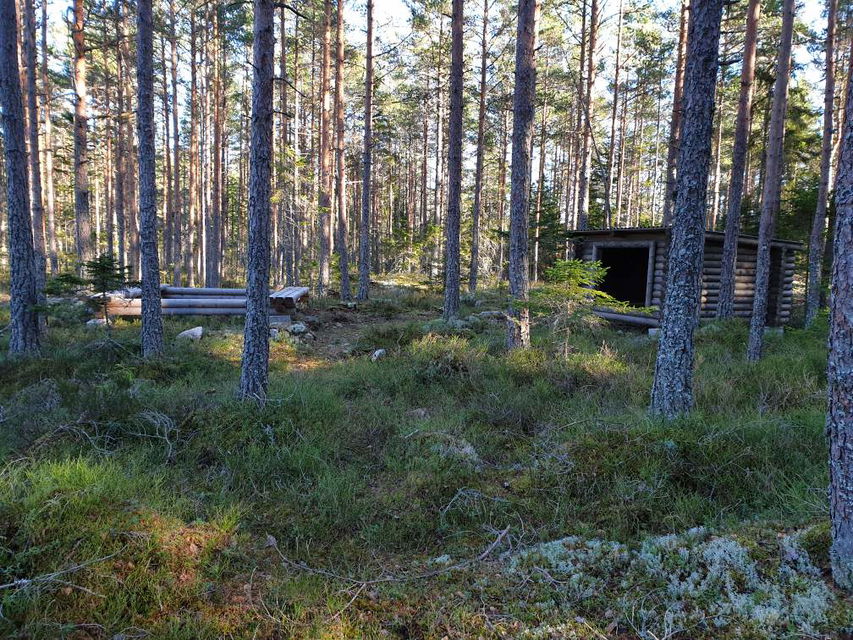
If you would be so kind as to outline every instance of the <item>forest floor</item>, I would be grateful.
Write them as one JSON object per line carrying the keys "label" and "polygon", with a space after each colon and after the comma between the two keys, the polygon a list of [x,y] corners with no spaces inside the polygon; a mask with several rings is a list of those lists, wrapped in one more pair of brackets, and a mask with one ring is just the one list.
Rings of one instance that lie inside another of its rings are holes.
{"label": "forest floor", "polygon": [[[240,319],[166,320],[168,352],[156,361],[139,358],[139,324],[122,320],[109,331],[72,324],[50,328],[42,357],[15,362],[5,357],[7,335],[0,335],[0,605],[0,636],[16,638],[646,638],[853,638],[853,602],[835,590],[828,575],[827,456],[824,432],[825,325],[768,337],[767,356],[758,364],[745,363],[746,326],[739,322],[705,324],[697,334],[696,413],[672,424],[649,418],[646,412],[656,345],[645,333],[589,323],[567,337],[554,335],[545,317],[535,325],[531,350],[507,353],[502,322],[487,319],[452,328],[436,322],[442,298],[426,287],[384,286],[354,309],[320,298],[305,312],[313,337],[272,341],[269,402],[262,408],[234,400],[243,334]],[[501,296],[495,290],[465,301],[462,317],[500,307]],[[207,331],[199,342],[174,340],[178,332],[201,323]]]}

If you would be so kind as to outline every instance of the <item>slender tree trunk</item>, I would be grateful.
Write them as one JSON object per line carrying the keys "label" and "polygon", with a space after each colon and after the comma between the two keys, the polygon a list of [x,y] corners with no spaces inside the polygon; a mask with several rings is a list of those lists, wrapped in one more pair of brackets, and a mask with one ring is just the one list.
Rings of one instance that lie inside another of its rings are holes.
{"label": "slender tree trunk", "polygon": [[319,267],[318,294],[323,295],[329,287],[330,275],[332,184],[332,155],[330,82],[331,36],[331,0],[324,0],[324,8],[320,95],[321,108],[320,115],[320,184],[318,220],[319,248]]}
{"label": "slender tree trunk", "polygon": [[819,309],[824,241],[827,223],[827,205],[831,189],[832,173],[833,116],[835,93],[835,37],[838,0],[828,0],[828,17],[825,47],[825,80],[822,146],[819,189],[809,242],[808,277],[805,316],[805,323],[807,327],[811,326]]}
{"label": "slender tree trunk", "polygon": [[298,33],[299,25],[299,15],[295,17],[294,32],[294,51],[293,74],[294,96],[294,113],[292,121],[293,155],[293,176],[292,199],[293,205],[292,218],[289,222],[290,227],[289,231],[291,242],[291,259],[289,263],[288,284],[299,284],[299,270],[301,255],[301,229],[300,222],[303,216],[302,195],[302,185],[300,173],[301,151],[301,105],[299,63],[300,58]]}
{"label": "slender tree trunk", "polygon": [[3,139],[5,156],[10,274],[10,332],[9,355],[36,354],[40,349],[37,304],[38,263],[33,245],[33,232],[30,211],[26,140],[23,99],[21,93],[17,25],[15,1],[0,2],[0,106],[2,110]]}
{"label": "slender tree trunk", "polygon": [[464,26],[463,7],[463,0],[452,0],[450,95],[448,174],[448,198],[445,245],[444,319],[449,320],[458,316],[460,301],[460,236],[463,124],[463,73],[464,57],[463,30]]}
{"label": "slender tree trunk", "polygon": [[245,325],[240,386],[240,397],[265,401],[268,383],[269,351],[269,280],[270,258],[270,205],[273,115],[274,33],[274,6],[272,0],[254,0],[253,80],[252,99],[249,194],[249,225],[247,287],[247,312]]}
{"label": "slender tree trunk", "polygon": [[170,31],[169,35],[170,51],[170,65],[172,96],[172,101],[173,157],[172,161],[173,171],[173,185],[172,189],[173,201],[173,237],[172,241],[173,263],[173,281],[178,286],[181,282],[180,274],[182,259],[183,200],[182,196],[180,173],[180,134],[178,112],[178,91],[177,87],[178,67],[178,58],[176,13],[175,0],[169,0],[169,19]]}
{"label": "slender tree trunk", "polygon": [[720,292],[717,313],[717,318],[729,318],[733,316],[735,272],[737,257],[737,243],[740,229],[741,206],[744,187],[745,168],[748,152],[755,70],[757,31],[761,7],[760,0],[750,0],[747,10],[746,32],[740,84],[740,90],[732,156],[732,163],[728,194],[725,234],[720,281]]}
{"label": "slender tree trunk", "polygon": [[152,0],[137,0],[137,91],[137,121],[139,172],[139,189],[142,308],[142,329],[141,333],[143,357],[153,357],[163,350],[163,328],[160,303],[160,280],[157,238],[156,159],[154,120],[153,33]]}
{"label": "slender tree trunk", "polygon": [[836,187],[836,214],[834,262],[832,272],[829,345],[827,430],[830,448],[830,511],[832,526],[832,541],[830,556],[833,578],[841,588],[853,592],[853,405],[850,400],[853,396],[853,54],[851,57],[847,80],[847,93],[844,109],[846,113]]}
{"label": "slender tree trunk", "polygon": [[346,191],[346,157],[344,107],[344,0],[338,0],[337,9],[336,42],[335,87],[336,138],[337,184],[336,189],[338,217],[338,233],[337,247],[341,277],[341,286],[340,295],[342,300],[347,301],[351,299],[351,289],[349,275],[348,234],[348,221]]}
{"label": "slender tree trunk", "polygon": [[361,219],[359,252],[359,281],[358,300],[367,300],[369,296],[370,250],[370,225],[372,178],[372,123],[373,111],[372,106],[373,90],[373,16],[374,0],[367,0],[366,8],[367,12],[366,21],[367,29],[364,116]]}
{"label": "slender tree trunk", "polygon": [[583,123],[581,157],[581,167],[579,179],[578,214],[577,228],[584,231],[588,226],[590,199],[591,164],[593,147],[592,132],[592,105],[596,66],[595,65],[595,50],[597,45],[598,15],[598,0],[591,0],[590,9],[589,34],[587,48],[587,59],[586,84],[582,98],[583,112]]}
{"label": "slender tree trunk", "polygon": [[665,299],[650,407],[652,413],[672,418],[690,411],[693,403],[693,336],[699,313],[704,248],[706,200],[713,128],[713,117],[723,0],[708,0],[695,3],[691,16],[684,77],[684,109],[683,132],[679,153],[675,210],[669,249]]}
{"label": "slender tree trunk", "polygon": [[756,361],[761,358],[764,330],[766,325],[771,264],[771,244],[775,229],[775,222],[780,206],[783,165],[784,140],[795,6],[795,0],[784,0],[781,41],[777,61],[766,158],[766,166],[759,233],[754,296],[747,354],[748,361]]}
{"label": "slender tree trunk", "polygon": [[72,38],[74,47],[73,68],[73,76],[75,96],[74,131],[74,147],[76,246],[77,258],[82,263],[94,257],[89,195],[87,133],[88,105],[85,52],[86,53],[84,29],[85,25],[85,9],[83,0],[73,0],[73,11]]}
{"label": "slender tree trunk", "polygon": [[528,295],[528,240],[530,184],[530,155],[533,127],[536,75],[535,53],[537,42],[539,14],[540,6],[538,0],[519,0],[515,64],[515,84],[513,102],[512,169],[510,207],[510,246],[509,269],[510,306],[507,313],[508,336],[507,341],[508,348],[526,348],[530,345]]}
{"label": "slender tree trunk", "polygon": [[540,227],[544,192],[547,128],[548,120],[548,97],[547,93],[548,67],[547,62],[543,74],[544,78],[542,84],[543,101],[540,132],[537,184],[537,191],[535,207],[535,218],[533,264],[531,277],[534,282],[538,281],[539,271],[541,229]]}
{"label": "slender tree trunk", "polygon": [[37,84],[37,66],[35,10],[32,0],[24,0],[24,14],[23,18],[24,30],[23,47],[26,75],[26,90],[29,115],[28,127],[29,143],[29,161],[31,196],[31,207],[36,268],[36,287],[39,303],[44,305],[45,299],[44,289],[46,277],[46,258],[45,221],[42,190],[38,123]]}
{"label": "slender tree trunk", "polygon": [[47,231],[51,274],[56,274],[59,270],[55,215],[55,199],[54,188],[52,134],[51,107],[52,92],[48,77],[47,54],[47,2],[42,1],[41,10],[41,64],[40,71],[43,96],[44,148],[44,163],[45,195],[44,202],[47,221]]}
{"label": "slender tree trunk", "polygon": [[672,209],[676,195],[676,160],[679,156],[679,146],[681,138],[683,100],[684,96],[684,83],[687,36],[690,20],[691,0],[682,0],[678,47],[673,94],[673,104],[667,158],[667,166],[664,199],[663,226],[668,227],[672,222]]}
{"label": "slender tree trunk", "polygon": [[117,41],[116,52],[117,84],[116,96],[117,100],[116,115],[117,151],[115,155],[115,197],[114,201],[117,231],[118,263],[123,266],[127,265],[126,254],[126,220],[125,191],[127,184],[126,174],[127,150],[126,120],[125,83],[125,62],[121,40],[123,36],[120,23],[122,19],[120,15],[122,9],[120,1],[116,3],[115,33]]}
{"label": "slender tree trunk", "polygon": [[613,95],[611,113],[610,142],[608,153],[607,175],[605,181],[605,227],[610,229],[613,225],[613,211],[611,197],[614,182],[613,175],[615,164],[617,121],[620,92],[620,75],[623,22],[624,17],[623,6],[623,0],[619,0],[617,35],[615,55],[615,65],[613,87]]}
{"label": "slender tree trunk", "polygon": [[482,194],[485,146],[486,90],[487,92],[487,50],[488,18],[489,0],[484,0],[482,20],[480,80],[478,116],[478,124],[474,195],[472,223],[471,257],[468,286],[469,292],[473,294],[477,288],[479,264],[480,236],[480,231],[482,207]]}
{"label": "slender tree trunk", "polygon": [[197,40],[195,10],[191,10],[190,15],[190,108],[189,112],[190,126],[189,157],[188,176],[189,184],[188,195],[189,199],[188,214],[188,242],[184,252],[185,260],[185,268],[188,285],[193,286],[195,282],[196,266],[196,258],[198,251],[198,244],[197,237],[199,214],[198,136],[198,86],[196,61],[197,55]]}

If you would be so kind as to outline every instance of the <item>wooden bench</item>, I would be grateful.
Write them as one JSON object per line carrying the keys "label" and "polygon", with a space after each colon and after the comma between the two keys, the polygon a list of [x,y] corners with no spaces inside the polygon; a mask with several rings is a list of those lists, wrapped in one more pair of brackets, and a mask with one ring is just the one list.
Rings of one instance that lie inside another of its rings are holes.
{"label": "wooden bench", "polygon": [[[246,315],[246,288],[202,288],[178,287],[163,285],[161,289],[161,312],[165,315]],[[133,289],[111,294],[107,306],[107,313],[111,315],[134,317],[141,316],[141,291]],[[287,287],[270,294],[270,314],[273,320],[284,312],[291,311],[303,300],[307,298],[310,290],[306,287]]]}
{"label": "wooden bench", "polygon": [[309,297],[309,291],[308,287],[289,286],[270,294],[270,302],[272,307],[282,311],[294,309],[300,301]]}

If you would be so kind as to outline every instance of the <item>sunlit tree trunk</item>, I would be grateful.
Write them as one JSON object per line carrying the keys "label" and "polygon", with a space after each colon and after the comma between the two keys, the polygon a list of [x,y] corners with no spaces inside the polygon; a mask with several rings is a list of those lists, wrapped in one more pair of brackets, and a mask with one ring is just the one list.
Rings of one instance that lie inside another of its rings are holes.
{"label": "sunlit tree trunk", "polygon": [[342,300],[347,301],[351,299],[351,291],[349,275],[348,236],[348,221],[346,191],[346,175],[344,101],[344,0],[338,0],[337,8],[335,83],[336,156],[337,167],[336,186],[337,208],[338,217],[337,234],[337,248],[341,277],[341,286],[340,295]]}
{"label": "sunlit tree trunk", "polygon": [[486,96],[487,88],[487,44],[489,0],[484,0],[483,6],[480,63],[480,74],[478,120],[474,197],[472,221],[471,259],[469,273],[468,291],[473,294],[477,288],[479,265],[480,233],[482,206],[483,174],[484,167],[485,145]]}
{"label": "sunlit tree trunk", "polygon": [[672,419],[691,410],[693,402],[693,336],[699,313],[705,229],[706,202],[713,127],[713,117],[723,0],[707,0],[695,3],[691,15],[684,76],[684,117],[677,171],[676,200],[669,248],[665,298],[651,399],[650,412]]}
{"label": "sunlit tree trunk", "polygon": [[319,258],[318,292],[321,296],[329,288],[330,276],[332,181],[332,152],[330,87],[331,55],[331,0],[324,0],[324,9],[320,93],[320,127],[319,160],[320,164],[318,216]]}
{"label": "sunlit tree trunk", "polygon": [[138,137],[140,233],[142,308],[142,352],[144,357],[153,357],[163,350],[163,329],[160,302],[160,281],[157,236],[157,223],[154,110],[153,51],[153,29],[152,0],[137,0],[137,131]]}
{"label": "sunlit tree trunk", "polygon": [[785,128],[795,6],[795,0],[785,0],[783,7],[782,33],[777,62],[766,154],[766,165],[758,241],[755,286],[747,355],[748,361],[756,361],[761,358],[768,303],[768,295],[771,264],[771,242],[774,234],[776,218],[780,208]]}
{"label": "sunlit tree trunk", "polygon": [[676,183],[676,160],[679,156],[679,144],[682,137],[681,133],[684,90],[684,78],[688,29],[690,20],[691,0],[682,0],[680,20],[679,36],[673,92],[673,102],[667,158],[666,182],[664,196],[663,226],[668,227],[672,221],[672,208],[674,204]]}
{"label": "sunlit tree trunk", "polygon": [[536,49],[540,6],[538,0],[519,0],[516,42],[515,69],[515,84],[513,100],[512,171],[510,205],[509,285],[510,293],[510,306],[507,313],[507,323],[508,331],[507,344],[509,348],[526,348],[530,345],[528,295],[529,284],[528,263],[528,220],[530,189],[530,158],[533,127],[536,75],[535,53]]}
{"label": "sunlit tree trunk", "polygon": [[464,55],[463,32],[464,25],[463,8],[463,0],[452,0],[450,96],[448,171],[448,198],[445,244],[444,319],[448,320],[458,316],[460,301],[460,234],[462,155],[463,133],[463,75]]}
{"label": "sunlit tree trunk", "polygon": [[731,174],[728,193],[725,233],[720,282],[720,292],[717,310],[717,318],[728,318],[733,316],[735,272],[737,257],[737,245],[740,228],[741,205],[744,188],[745,169],[748,151],[755,70],[757,31],[761,7],[760,0],[750,0],[747,10],[747,18],[739,97],[732,157]]}
{"label": "sunlit tree trunk", "polygon": [[847,93],[844,109],[846,113],[836,187],[836,214],[834,262],[832,272],[830,314],[827,429],[830,448],[830,511],[832,526],[832,540],[830,555],[833,577],[838,586],[853,592],[853,404],[851,400],[853,396],[853,56],[851,58],[847,79]]}
{"label": "sunlit tree trunk", "polygon": [[367,31],[364,114],[361,218],[359,233],[360,240],[359,247],[359,279],[358,300],[367,300],[369,295],[370,253],[370,226],[372,195],[372,125],[373,111],[372,107],[373,93],[373,14],[374,0],[367,0],[366,11],[366,19]]}
{"label": "sunlit tree trunk", "polygon": [[81,263],[90,260],[94,257],[93,240],[89,203],[88,151],[88,134],[87,129],[88,107],[85,33],[85,9],[83,0],[74,0],[72,32],[73,48],[73,77],[75,97],[74,128],[74,153],[75,233],[77,258]]}
{"label": "sunlit tree trunk", "polygon": [[249,227],[247,271],[247,311],[245,324],[240,385],[240,397],[265,401],[268,384],[269,350],[269,281],[270,259],[270,217],[273,109],[274,6],[272,0],[254,0],[252,111],[251,116],[250,172],[249,183]]}
{"label": "sunlit tree trunk", "polygon": [[37,302],[37,259],[34,251],[27,162],[26,133],[18,56],[18,39],[15,1],[0,2],[0,108],[3,114],[2,122],[6,175],[6,185],[10,274],[10,328],[9,355],[35,354],[40,349],[38,315],[35,309]]}
{"label": "sunlit tree trunk", "polygon": [[820,296],[824,240],[827,222],[827,205],[831,191],[832,169],[833,120],[835,93],[835,37],[838,0],[827,0],[828,16],[825,46],[825,79],[822,146],[821,154],[820,179],[817,201],[809,241],[808,276],[805,315],[805,323],[807,327],[813,323],[820,304]]}

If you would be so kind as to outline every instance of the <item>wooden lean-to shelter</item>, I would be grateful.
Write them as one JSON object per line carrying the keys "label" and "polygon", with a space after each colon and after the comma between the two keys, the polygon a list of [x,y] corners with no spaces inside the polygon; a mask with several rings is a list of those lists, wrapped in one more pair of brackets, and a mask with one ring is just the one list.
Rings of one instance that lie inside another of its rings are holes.
{"label": "wooden lean-to shelter", "polygon": [[[599,260],[608,270],[600,289],[613,297],[634,307],[660,307],[664,299],[665,281],[669,236],[665,228],[626,228],[573,231],[576,258],[589,261]],[[771,261],[767,321],[767,326],[782,326],[790,319],[792,303],[795,253],[803,248],[801,243],[776,239],[771,242]],[[742,234],[738,239],[734,304],[734,314],[740,317],[750,317],[753,303],[757,254],[757,237]],[[700,318],[715,318],[719,295],[724,233],[706,230],[705,237]],[[608,319],[653,327],[658,326],[659,312],[653,309],[633,310],[598,308],[596,313]]]}

